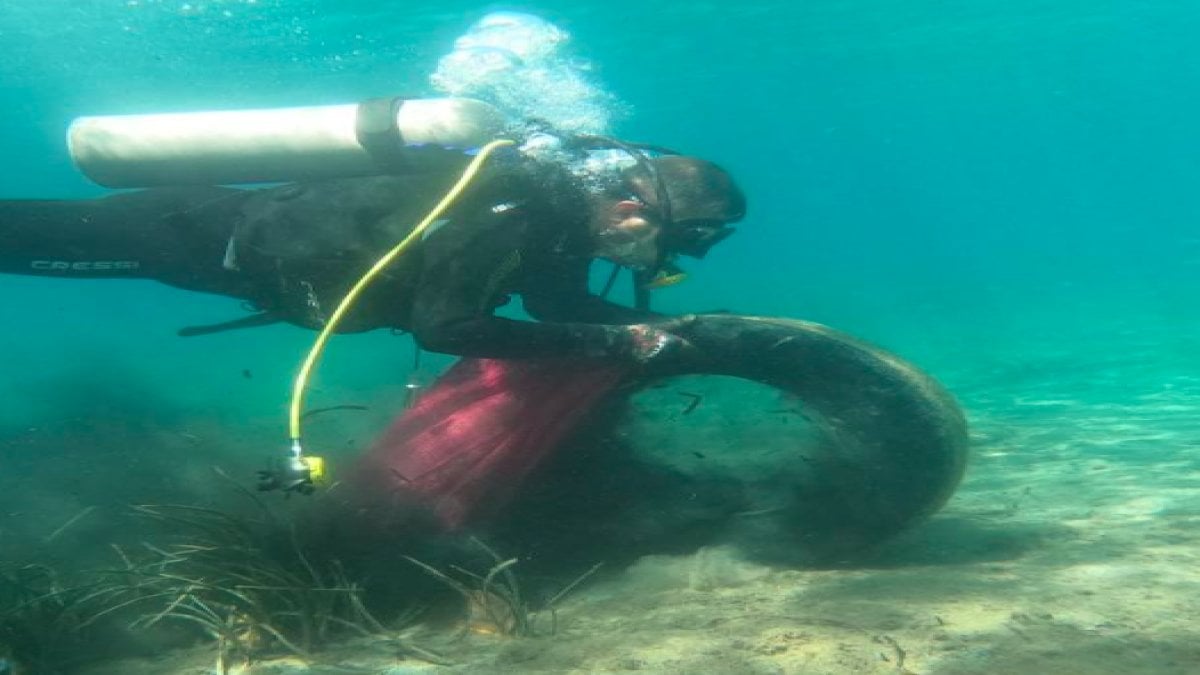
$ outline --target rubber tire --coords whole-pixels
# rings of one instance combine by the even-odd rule
[[[695,347],[637,383],[648,387],[664,377],[705,374],[730,376],[754,381],[789,392],[800,400],[808,417],[822,430],[830,445],[818,469],[820,484],[799,486],[786,520],[811,553],[820,557],[839,556],[875,546],[933,514],[947,502],[964,476],[968,453],[967,424],[959,405],[937,381],[900,357],[839,331],[813,322],[719,314],[696,316],[674,331]]]

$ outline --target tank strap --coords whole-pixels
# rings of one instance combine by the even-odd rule
[[[409,163],[406,157],[403,135],[397,124],[397,115],[400,107],[407,100],[402,97],[383,97],[364,100],[358,105],[356,117],[356,137],[359,143],[374,160],[383,171],[396,172],[405,170]]]

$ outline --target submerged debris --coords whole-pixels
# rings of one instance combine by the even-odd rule
[[[687,392],[681,392],[679,394],[690,399],[690,401],[682,412],[683,415],[687,415],[694,411],[701,403],[704,399],[703,395]]]

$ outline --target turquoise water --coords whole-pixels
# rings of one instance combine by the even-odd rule
[[[965,339],[991,352],[1044,333],[1095,343],[1126,324],[1159,332],[1165,350],[1188,352],[1200,241],[1193,236],[1198,207],[1189,190],[1200,141],[1191,130],[1200,57],[1188,38],[1200,19],[1178,3],[804,3],[749,3],[739,8],[665,2],[588,5],[542,12],[574,34],[576,51],[596,63],[602,83],[634,109],[615,131],[714,158],[734,169],[750,193],[752,212],[741,233],[701,266],[690,285],[663,294],[667,308],[725,307],[826,321],[929,361]],[[0,17],[7,52],[0,71],[7,111],[2,140],[11,160],[0,189],[5,197],[96,194],[69,164],[61,134],[72,117],[82,114],[337,102],[393,92],[428,92],[427,75],[452,41],[484,8],[471,4],[408,5],[264,2],[9,3]],[[196,297],[157,320],[81,306],[47,309],[39,294],[64,300],[58,285],[5,279],[19,288],[19,313],[35,312],[46,331],[35,341],[10,332],[4,346],[40,361],[54,361],[44,338],[73,316],[94,342],[112,339],[131,344],[217,308]],[[72,288],[68,294],[125,294],[159,301],[157,288]]]
[[[576,55],[593,63],[590,76],[629,107],[614,133],[714,159],[734,172],[750,197],[750,212],[739,233],[691,270],[689,283],[659,292],[658,307],[670,311],[722,310],[816,320],[868,339],[919,364],[954,390],[992,438],[1035,428],[1062,432],[1046,445],[1072,443],[1070,431],[1119,430],[1124,415],[1144,431],[1192,416],[1200,354],[1200,200],[1194,183],[1200,172],[1200,9],[1183,2],[1045,0],[740,2],[589,1],[502,6],[463,2],[367,2],[360,0],[91,0],[9,0],[0,11],[0,100],[2,107],[0,198],[83,197],[101,194],[72,167],[63,142],[65,127],[76,115],[338,103],[389,94],[434,94],[427,78],[458,35],[487,11],[504,8],[537,13],[573,34]],[[179,326],[225,320],[240,314],[238,303],[136,282],[87,283],[4,277],[0,426],[14,434],[65,424],[67,436],[10,443],[0,454],[48,522],[61,522],[97,499],[148,500],[203,492],[208,458],[252,463],[282,440],[288,382],[312,335],[282,326],[186,340],[173,336]],[[319,377],[316,401],[358,404],[400,396],[412,354],[407,339],[382,334],[336,338]],[[362,415],[333,419],[318,433],[341,446],[362,447],[391,414],[378,405]],[[1139,435],[1127,449],[1141,460],[1177,451],[1181,436]],[[11,516],[0,535],[25,536],[38,528]],[[127,467],[131,481],[113,479],[114,464]],[[1158,399],[1176,409],[1138,412]],[[1053,402],[1049,406],[1021,407],[1030,397]],[[151,437],[165,447],[133,447]],[[91,438],[102,454],[78,445]],[[62,463],[44,461],[61,448]]]

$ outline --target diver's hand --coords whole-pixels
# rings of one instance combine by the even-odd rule
[[[677,334],[678,330],[686,326],[695,320],[694,316],[688,315],[683,317],[674,317],[651,323],[629,325],[624,327],[625,337],[622,341],[626,358],[641,366],[658,365],[668,365],[685,357],[696,349],[689,341]]]

